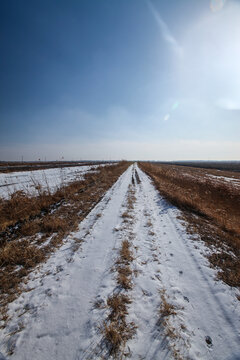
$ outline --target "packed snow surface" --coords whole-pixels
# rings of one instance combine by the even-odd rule
[[[0,197],[7,198],[14,192],[19,190],[23,190],[28,194],[34,195],[38,195],[39,184],[42,189],[46,190],[55,191],[56,189],[73,181],[82,179],[85,173],[96,170],[100,166],[105,166],[103,165],[83,165],[85,166],[68,167],[47,169],[41,170],[27,171],[7,173],[0,173]]]
[[[190,239],[178,217],[179,211],[161,198],[148,176],[133,164],[118,180],[101,201],[79,225],[79,230],[68,237],[63,245],[40,270],[33,273],[27,287],[32,290],[24,293],[10,305],[9,314],[12,318],[1,334],[1,345],[2,359],[23,360],[64,360],[105,359],[110,358],[102,346],[103,335],[100,329],[107,316],[107,306],[95,307],[96,301],[103,305],[116,288],[116,275],[112,269],[117,257],[121,242],[125,237],[122,214],[126,209],[126,202],[129,185],[134,179],[135,197],[132,248],[134,252],[134,259],[131,266],[134,271],[133,288],[128,292],[133,302],[129,305],[127,321],[133,321],[137,327],[136,334],[126,345],[126,352],[131,359],[175,359],[177,354],[183,359],[235,360],[240,359],[239,321],[240,317],[239,302],[235,295],[235,290],[215,279],[216,271],[211,269],[204,254],[207,250],[202,242]],[[160,316],[161,292],[176,311],[168,320],[175,337],[169,337]],[[135,171],[137,171],[141,182],[136,182]],[[76,241],[81,241],[81,246],[76,251]],[[13,349],[13,356],[6,355]]]

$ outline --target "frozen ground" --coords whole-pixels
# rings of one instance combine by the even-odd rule
[[[93,171],[100,166],[105,166],[103,165],[93,165],[89,166],[87,165],[85,166],[68,167],[60,168],[56,168],[40,170],[6,173],[0,173],[0,197],[7,198],[14,192],[18,190],[22,190],[29,194],[35,195],[39,194],[36,188],[39,184],[45,190],[49,189],[51,192],[55,190],[59,187],[75,180],[83,179],[83,176],[86,172]]]
[[[67,238],[63,246],[50,258],[48,262],[32,275],[28,285],[29,291],[24,293],[10,305],[9,313],[12,318],[0,336],[2,359],[27,360],[64,360],[109,359],[103,343],[103,336],[100,328],[106,318],[108,311],[105,306],[95,307],[96,301],[103,305],[116,288],[116,274],[112,271],[121,242],[127,235],[124,229],[122,213],[126,210],[126,200],[128,188],[133,176],[135,183],[136,200],[133,211],[133,233],[132,248],[134,252],[134,259],[131,266],[134,271],[133,288],[128,292],[132,300],[128,310],[128,321],[134,321],[137,328],[134,338],[127,342],[122,358],[128,357],[135,360],[175,359],[184,359],[235,360],[240,359],[240,308],[233,289],[219,281],[215,281],[216,272],[209,267],[204,254],[207,250],[202,243],[190,240],[178,218],[179,212],[161,198],[146,175],[134,164],[122,175],[101,201],[81,223],[78,231]],[[175,314],[170,317],[168,325],[172,332],[171,337],[160,315],[161,299],[161,292],[170,304],[174,306]],[[75,252],[75,240],[81,241],[81,247]],[[135,168],[139,175],[141,182],[137,183],[135,175]],[[12,351],[14,355],[6,355]]]

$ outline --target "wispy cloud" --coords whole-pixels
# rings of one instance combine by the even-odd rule
[[[162,18],[161,16],[152,3],[153,2],[146,0],[148,7],[149,8],[161,31],[162,36],[164,40],[173,50],[178,56],[181,56],[183,51],[181,46],[180,46],[178,42],[172,34],[170,30],[165,22]]]

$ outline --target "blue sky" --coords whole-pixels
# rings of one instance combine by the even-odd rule
[[[240,69],[239,65],[240,51],[240,1],[220,0],[151,0],[70,0],[40,0],[5,0],[0,2],[0,36],[1,48],[0,69],[1,73],[0,92],[0,160],[20,160],[22,156],[27,160],[44,159],[58,160],[63,156],[67,159],[153,159],[158,160],[197,159],[240,159]]]

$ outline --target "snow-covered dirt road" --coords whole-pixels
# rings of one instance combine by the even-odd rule
[[[152,184],[150,179],[134,164],[122,175],[101,201],[91,212],[79,226],[79,231],[68,237],[63,245],[37,273],[33,273],[27,287],[32,291],[25,292],[11,304],[9,312],[11,319],[1,334],[1,350],[0,359],[33,360],[74,360],[115,358],[108,353],[103,331],[103,325],[109,314],[107,299],[119,289],[114,268],[122,241],[127,238],[131,243],[133,258],[131,263],[132,275],[132,287],[126,292],[131,299],[126,316],[127,323],[133,323],[136,328],[134,336],[123,344],[120,358],[143,359],[194,359],[235,360],[240,359],[240,315],[239,302],[235,295],[235,290],[215,279],[216,272],[210,268],[204,254],[207,250],[202,243],[190,240],[178,217],[180,212],[163,200]],[[131,222],[127,221],[124,214],[128,211],[127,204],[128,195],[130,190],[134,192],[135,200],[130,212]]]

